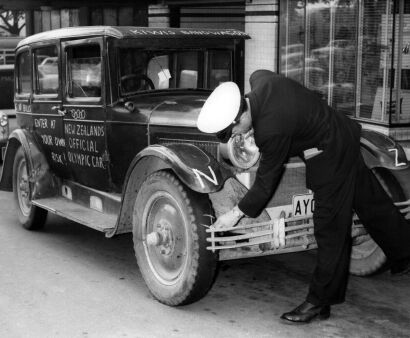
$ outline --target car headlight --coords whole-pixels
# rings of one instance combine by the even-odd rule
[[[248,169],[255,165],[259,159],[260,153],[258,148],[255,143],[253,135],[253,130],[243,135],[235,135],[231,137],[229,141],[225,144],[221,144],[220,151],[222,156],[230,160],[233,165],[241,169]]]
[[[8,118],[7,114],[3,113],[5,112],[0,111],[0,126],[2,127],[6,127],[8,124]]]

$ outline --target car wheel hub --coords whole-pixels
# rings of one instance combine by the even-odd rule
[[[186,221],[182,210],[173,196],[164,192],[159,192],[152,195],[147,203],[144,213],[146,221],[145,228],[145,239],[144,243],[145,253],[150,267],[156,278],[166,285],[170,285],[174,284],[180,279],[187,264],[187,236]]]
[[[147,244],[149,245],[158,247],[159,250],[162,255],[172,255],[175,248],[175,242],[171,224],[166,220],[162,219],[156,226],[156,231],[147,234]]]
[[[29,215],[31,209],[30,192],[29,182],[27,172],[25,161],[21,161],[18,168],[17,184],[18,188],[18,198],[21,211],[25,216]]]
[[[21,194],[23,198],[27,199],[29,192],[28,186],[28,182],[26,178],[25,177],[21,177],[19,186]]]

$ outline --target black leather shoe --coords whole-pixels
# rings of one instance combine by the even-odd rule
[[[395,261],[391,266],[390,271],[392,275],[402,275],[406,274],[410,272],[410,257]]]
[[[330,305],[320,305],[316,306],[306,301],[300,305],[293,310],[289,312],[283,314],[280,318],[284,320],[288,323],[296,324],[297,323],[303,324],[308,323],[312,320],[316,318],[322,320],[326,319],[330,317]]]

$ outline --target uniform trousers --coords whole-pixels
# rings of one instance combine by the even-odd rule
[[[353,209],[356,212],[364,226],[372,238],[381,248],[389,260],[396,261],[410,256],[410,226],[381,185],[370,169],[366,167],[360,152],[358,158],[347,174],[342,177],[322,186],[317,186],[313,188],[315,200],[314,223],[314,232],[318,247],[316,266],[310,284],[307,301],[315,305],[330,305],[344,302],[348,278],[350,257],[352,240],[351,233]]]

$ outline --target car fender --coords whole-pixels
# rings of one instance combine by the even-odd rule
[[[172,170],[179,179],[191,189],[200,193],[210,193],[215,192],[221,189],[228,178],[234,176],[234,173],[224,167],[219,163],[209,154],[196,146],[188,144],[171,144],[166,146],[158,145],[151,145],[141,151],[134,159],[131,163],[127,172],[123,189],[123,202],[121,206],[120,216],[116,228],[105,236],[109,237],[121,233],[131,231],[133,202],[135,196],[145,179],[154,172],[167,169]]]
[[[404,150],[401,145],[391,138],[383,134],[369,130],[362,130],[361,145],[361,151],[366,164],[369,168],[379,173],[379,177],[382,179],[389,190],[394,190],[401,200],[410,198],[410,166],[405,154]]]
[[[126,182],[133,171],[140,172],[140,167],[146,161],[140,162],[144,158],[151,158],[151,162],[161,160],[164,166],[171,169],[177,175],[179,179],[191,189],[200,193],[208,193],[218,191],[223,185],[226,179],[233,176],[233,172],[227,169],[217,162],[215,158],[197,146],[189,144],[171,144],[166,146],[158,145],[151,145],[140,152],[134,159],[131,164],[127,174]],[[152,157],[156,158],[154,161]]]
[[[391,138],[383,134],[369,130],[362,130],[360,142],[361,142],[361,151],[366,164],[370,168],[380,167],[392,170],[402,170],[408,168],[409,166],[404,150],[401,145]]]
[[[12,191],[13,187],[13,182],[12,184],[14,159],[16,152],[20,145],[22,146],[26,160],[27,165],[27,169],[29,176],[29,180],[34,183],[32,191],[32,199],[50,196],[56,194],[57,185],[55,181],[54,175],[51,174],[49,165],[39,145],[31,134],[27,130],[21,129],[16,129],[10,134],[7,145],[1,178],[0,179],[0,190]]]

